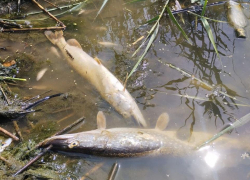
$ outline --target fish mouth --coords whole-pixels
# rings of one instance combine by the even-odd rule
[[[70,143],[72,138],[74,137],[73,134],[66,134],[64,135],[54,136],[50,138],[46,139],[42,145],[43,146],[53,145],[53,147],[58,148],[58,147],[61,148],[65,149],[69,147],[71,143]]]

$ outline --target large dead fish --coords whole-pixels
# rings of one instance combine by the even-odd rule
[[[180,156],[192,154],[196,152],[202,151],[202,149],[198,150],[197,147],[208,138],[211,137],[211,134],[199,132],[193,132],[190,139],[185,139],[177,135],[175,131],[163,131],[168,123],[168,114],[166,113],[161,114],[157,121],[155,129],[124,128],[118,128],[106,129],[106,119],[102,112],[99,112],[97,116],[97,121],[98,129],[90,131],[72,134],[59,135],[49,138],[44,142],[43,146],[51,145],[55,148],[65,151],[82,153],[87,154],[92,154],[100,156],[129,157],[133,156],[150,155],[148,154],[155,155],[164,154]],[[241,141],[232,138],[220,137],[213,146],[218,148],[222,146],[224,148],[239,147],[239,144],[248,146],[248,144],[241,139]]]
[[[59,47],[63,54],[66,58],[68,62],[76,71],[90,82],[99,92],[104,99],[108,102],[121,114],[125,117],[133,116],[137,121],[137,122],[145,127],[147,125],[145,120],[135,101],[130,94],[124,87],[121,83],[109,70],[105,68],[99,60],[91,57],[86,53],[82,49],[79,43],[75,39],[71,39],[66,42],[63,36],[63,31],[57,31],[54,33],[50,31],[45,31],[45,35],[51,42]]]
[[[227,15],[229,23],[235,30],[237,34],[237,37],[242,38],[246,38],[246,34],[244,29],[247,25],[247,20],[243,12],[241,4],[238,3],[231,0],[229,0],[229,1],[225,3],[225,6],[227,11]]]

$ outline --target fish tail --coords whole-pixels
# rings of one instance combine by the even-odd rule
[[[139,110],[137,113],[133,112],[133,116],[134,118],[141,126],[146,127],[147,127],[147,124],[143,116]]]
[[[47,30],[49,31],[45,31],[44,33],[47,38],[54,44],[57,44],[59,39],[63,38],[63,31],[59,30],[61,31],[55,31],[55,33],[52,33],[54,32]]]

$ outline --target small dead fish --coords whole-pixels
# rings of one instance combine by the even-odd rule
[[[83,50],[80,44],[75,39],[71,39],[66,42],[62,31],[57,31],[54,33],[51,31],[45,31],[46,36],[53,44],[57,45],[63,54],[67,61],[78,73],[92,84],[98,91],[105,100],[109,103],[121,114],[125,117],[133,117],[140,124],[145,127],[147,125],[145,120],[138,106],[133,98],[130,94],[124,87],[118,79],[97,59],[95,59],[90,56],[85,52]],[[110,44],[108,41],[106,44]]]
[[[0,146],[0,152],[3,152],[5,149],[7,147],[11,144],[13,140],[11,139],[13,138],[8,138],[8,139],[1,143]]]
[[[111,42],[98,42],[98,44],[99,44],[106,47],[114,47],[119,45]]]
[[[56,49],[53,45],[50,49],[51,52],[59,58],[61,57],[60,53],[58,52],[57,47]]]
[[[246,34],[244,29],[247,25],[247,20],[243,12],[242,7],[240,4],[231,0],[227,2],[226,1],[225,6],[227,10],[227,15],[229,24],[235,29],[238,38],[246,38]]]
[[[41,70],[37,73],[37,75],[36,80],[39,81],[44,75],[48,69],[49,68],[45,68]]]

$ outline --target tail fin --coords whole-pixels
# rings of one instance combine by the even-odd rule
[[[54,33],[51,31],[45,31],[44,33],[47,38],[54,44],[57,44],[58,40],[63,37],[63,31],[59,30],[61,31],[55,31],[55,33]]]
[[[144,127],[147,127],[147,124],[144,118],[139,109],[138,110],[135,114],[135,112],[133,112],[133,116],[134,118],[138,123],[140,125]]]

